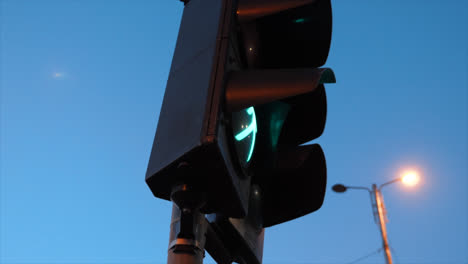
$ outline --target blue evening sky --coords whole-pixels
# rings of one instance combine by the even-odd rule
[[[184,5],[176,0],[0,0],[0,85],[1,95],[0,152],[0,263],[162,263],[166,262],[171,203],[153,198],[144,178]],[[328,167],[328,189],[323,207],[314,214],[265,230],[264,264],[297,263],[346,263],[377,250],[381,245],[379,230],[373,220],[369,198],[365,191],[353,190],[343,194],[332,193],[329,188],[336,183],[359,186],[383,183],[399,176],[402,169],[415,168],[421,172],[422,183],[412,190],[395,183],[383,189],[389,219],[388,232],[396,263],[468,263],[468,0],[333,0],[334,24],[331,50],[327,64],[336,72],[337,84],[327,85],[328,117],[325,133],[317,140],[325,151]],[[357,263],[384,263],[382,252]]]

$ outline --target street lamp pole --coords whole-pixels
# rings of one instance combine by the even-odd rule
[[[385,254],[386,264],[393,264],[392,256],[391,253],[388,241],[386,226],[386,222],[385,209],[384,203],[380,189],[374,184],[372,186],[372,196],[375,200],[375,203],[373,203],[373,207],[377,207],[375,208],[378,214],[378,218],[377,218],[381,233],[383,245],[383,247]]]

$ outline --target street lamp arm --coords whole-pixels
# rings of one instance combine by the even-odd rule
[[[400,177],[398,178],[397,178],[388,182],[381,184],[378,188],[379,191],[385,186],[396,182],[401,181],[402,178]]]
[[[352,186],[346,186],[347,189],[360,189],[367,190],[370,194],[372,191],[372,190],[366,187]]]

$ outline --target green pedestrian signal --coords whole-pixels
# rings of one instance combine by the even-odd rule
[[[233,113],[233,128],[236,141],[235,143],[239,158],[240,158],[241,162],[245,165],[250,161],[254,150],[257,131],[257,124],[255,112],[254,107],[250,107],[241,111]]]

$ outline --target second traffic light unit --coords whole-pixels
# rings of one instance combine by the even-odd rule
[[[205,196],[205,204],[202,210],[207,213],[215,212],[234,217],[243,217],[247,213],[251,184],[256,184],[262,193],[262,210],[263,226],[266,227],[296,218],[319,209],[324,199],[326,180],[326,166],[323,152],[319,144],[301,145],[320,136],[324,129],[326,117],[326,98],[323,83],[335,82],[334,73],[329,68],[317,68],[324,64],[328,55],[331,37],[331,11],[330,0],[256,0],[223,0],[191,0],[185,6],[176,46],[146,177],[147,182],[155,196],[169,200],[172,188],[180,183],[189,184]]]

